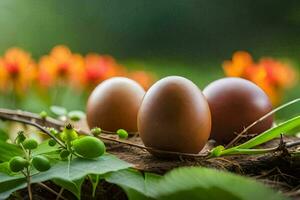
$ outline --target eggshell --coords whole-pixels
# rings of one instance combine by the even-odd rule
[[[145,93],[144,89],[136,82],[130,79],[122,77],[117,77],[106,80],[97,86],[91,94],[88,100],[87,105],[87,121],[90,128],[98,127],[104,130],[111,131],[116,131],[121,128],[126,130],[129,132],[137,132],[137,114],[142,101],[142,99]]]
[[[144,98],[138,114],[138,129],[142,140],[145,146],[160,150],[188,153],[198,153],[205,145],[209,137],[211,126],[211,118],[208,104],[199,88],[191,81],[185,78],[177,76],[169,76],[158,81],[148,90]]]
[[[246,127],[264,115],[272,110],[271,102],[262,89],[253,83],[247,80],[239,78],[223,78],[210,83],[203,91],[203,93],[207,99],[210,107],[212,118],[212,125],[211,138],[222,144],[226,144],[236,137],[236,134],[240,133]],[[272,126],[273,118],[271,116],[250,129],[247,134],[258,134],[268,129]]]

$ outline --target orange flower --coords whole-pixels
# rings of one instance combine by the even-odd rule
[[[287,64],[273,59],[271,58],[262,58],[257,65],[264,68],[266,72],[266,76],[268,80],[271,84],[281,88],[289,88],[295,85],[295,84],[297,80],[297,74],[293,68]]]
[[[38,78],[41,85],[49,87],[56,83],[60,84],[64,84],[68,82],[74,85],[79,86],[83,81],[82,75],[84,71],[84,61],[81,55],[74,54],[65,46],[60,45],[53,48],[49,55],[42,57],[39,62],[39,74]]]
[[[269,97],[273,105],[277,105],[281,102],[283,94],[285,89],[292,87],[296,83],[297,79],[297,73],[292,67],[285,63],[279,61],[272,58],[264,58],[260,59],[258,63],[253,62],[251,55],[246,52],[236,52],[233,56],[232,61],[228,61],[224,62],[223,67],[224,71],[227,76],[232,76],[244,78],[249,80],[253,82],[263,89]]]
[[[126,74],[126,70],[115,61],[111,56],[105,55],[99,55],[95,53],[90,53],[92,54],[88,54],[85,58],[85,83],[90,86],[93,87],[102,81],[108,78],[115,76],[121,76]]]
[[[36,69],[35,64],[31,57],[29,53],[26,52],[19,48],[12,48],[8,50],[7,50],[4,55],[1,64],[4,68],[9,79],[10,80],[9,85],[12,85],[14,89],[18,94],[22,94],[27,87],[29,86],[36,76]],[[1,73],[5,73],[3,69],[2,68]]]
[[[0,90],[3,91],[6,89],[7,85],[8,78],[8,74],[4,66],[4,62],[0,57]]]
[[[253,64],[252,56],[248,53],[243,51],[237,51],[239,52],[235,52],[233,55],[232,61],[225,61],[223,64],[223,68],[226,75],[226,76],[235,77],[245,77],[247,68],[251,67]]]

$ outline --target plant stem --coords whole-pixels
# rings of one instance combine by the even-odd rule
[[[31,177],[29,167],[27,167],[26,170],[27,185],[28,191],[29,199],[32,200],[32,196],[31,183]]]
[[[293,100],[282,105],[273,110],[260,118],[248,126],[241,132],[230,142],[227,144],[225,148],[227,148],[234,145],[235,143],[239,141],[244,134],[250,129],[262,121],[271,116],[278,111],[288,106],[296,103],[300,101],[300,98],[296,98],[298,99]]]
[[[28,120],[12,116],[10,116],[0,115],[0,119],[9,120],[19,122],[21,123],[30,125],[35,127],[39,129],[43,132],[45,133],[50,137],[55,140],[58,144],[64,148],[66,148],[66,147],[61,141],[51,134],[49,130],[46,128],[45,128],[37,123],[36,123],[33,121]]]
[[[295,147],[300,145],[300,140],[296,140],[298,141],[289,142],[285,144],[280,144],[276,147],[267,148],[263,149],[246,149],[232,148],[223,150],[219,156],[237,155],[246,154],[254,155],[255,154],[259,154],[272,153],[277,151],[281,151],[284,149]]]
[[[51,188],[46,185],[42,183],[38,183],[38,186],[39,184],[42,188],[43,187],[52,193],[56,195],[58,195],[56,196],[62,199],[66,200],[68,200],[64,197],[60,195],[62,194],[58,193]]]

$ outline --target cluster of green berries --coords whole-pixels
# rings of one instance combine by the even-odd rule
[[[17,137],[16,140],[16,144],[18,144],[24,151],[25,156],[24,157],[20,156],[16,156],[10,159],[9,163],[9,167],[12,172],[18,172],[22,171],[26,168],[33,166],[36,170],[41,171],[45,171],[49,170],[51,166],[49,161],[48,158],[42,155],[38,155],[31,157],[30,153],[29,152],[34,149],[38,148],[38,143],[36,140],[28,138],[22,133],[24,132],[19,132]]]
[[[106,149],[104,143],[100,140],[95,137],[91,136],[85,136],[79,137],[77,132],[74,129],[71,124],[68,124],[61,133],[57,134],[59,133],[53,129],[49,132],[58,138],[66,144],[66,148],[64,148],[60,149],[60,156],[62,160],[66,159],[72,154],[78,155],[84,158],[86,158],[91,159],[96,158],[104,154]],[[48,142],[49,146],[54,146],[56,145],[56,141],[52,139],[51,138]],[[101,129],[97,129],[93,131],[101,133]]]
[[[122,129],[118,129],[116,132],[119,137],[119,138],[123,139],[127,139],[128,137],[128,132],[126,130]],[[91,130],[91,134],[95,136],[99,136],[100,135],[102,131],[101,128],[96,127],[92,129]]]

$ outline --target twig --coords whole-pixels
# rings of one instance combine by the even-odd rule
[[[64,197],[62,195],[64,191],[64,188],[62,187],[59,192],[56,198],[56,200],[59,200],[60,198],[64,199]]]
[[[59,140],[54,136],[53,136],[47,128],[45,128],[32,120],[23,119],[20,117],[16,117],[8,115],[3,115],[0,111],[0,119],[4,120],[8,120],[22,123],[30,125],[35,127],[39,129],[53,139],[60,145],[65,148],[65,145]]]
[[[54,139],[60,144],[64,145],[52,135],[48,129],[40,125],[40,123],[44,123],[51,127],[55,127],[61,130],[64,126],[64,123],[58,120],[48,117],[45,119],[43,119],[39,116],[35,114],[26,112],[25,111],[23,116],[23,111],[15,111],[7,109],[0,109],[0,119],[15,121],[34,126]],[[167,155],[180,157],[181,156],[189,158],[199,158],[204,159],[209,158],[210,154],[209,152],[197,153],[199,154],[184,153],[169,151],[160,150],[127,141],[114,138],[109,134],[102,133],[97,137],[103,140],[114,142],[134,147],[141,149],[147,150],[151,152],[157,153],[161,155]],[[256,124],[272,114],[283,107],[289,105],[293,102],[300,101],[300,98],[279,107],[266,115],[245,129],[247,130]],[[264,149],[258,149],[257,153],[269,153],[278,151],[282,151],[282,146],[278,145],[280,146]],[[300,140],[287,143],[283,146],[286,148],[289,148],[300,145]],[[89,135],[91,134],[82,130],[78,130],[80,134]]]
[[[58,193],[51,188],[46,185],[42,183],[36,183],[39,185],[43,187],[52,193],[58,196],[62,199],[67,200],[66,198],[60,195],[60,193]]]
[[[230,142],[227,144],[225,148],[227,148],[233,145],[240,140],[243,135],[250,129],[267,118],[271,116],[278,111],[290,105],[300,101],[300,98],[298,98],[294,100],[280,106],[275,109],[274,109],[254,122],[248,126],[241,132]]]
[[[55,127],[59,129],[61,129],[64,127],[64,123],[58,120],[53,119],[49,117],[45,119],[43,119],[38,115],[28,112],[24,112],[24,116],[22,111],[15,111],[7,109],[0,109],[0,119],[9,120],[23,123],[34,126],[54,139],[55,138],[58,143],[61,142],[51,134],[49,130],[40,125],[40,123],[44,123],[48,125],[47,126],[51,127]],[[111,137],[111,134],[105,134],[102,133],[97,137],[103,140],[119,143],[146,150],[154,152],[159,154],[166,155],[180,156],[196,158],[205,158],[209,155],[208,152],[204,153],[194,154],[188,153],[184,153],[168,151],[160,150],[149,147],[142,145],[130,142],[125,140],[121,140],[114,138]],[[82,134],[86,135],[90,135],[91,134],[82,130],[78,130],[79,133]],[[64,147],[66,146],[63,143]]]

